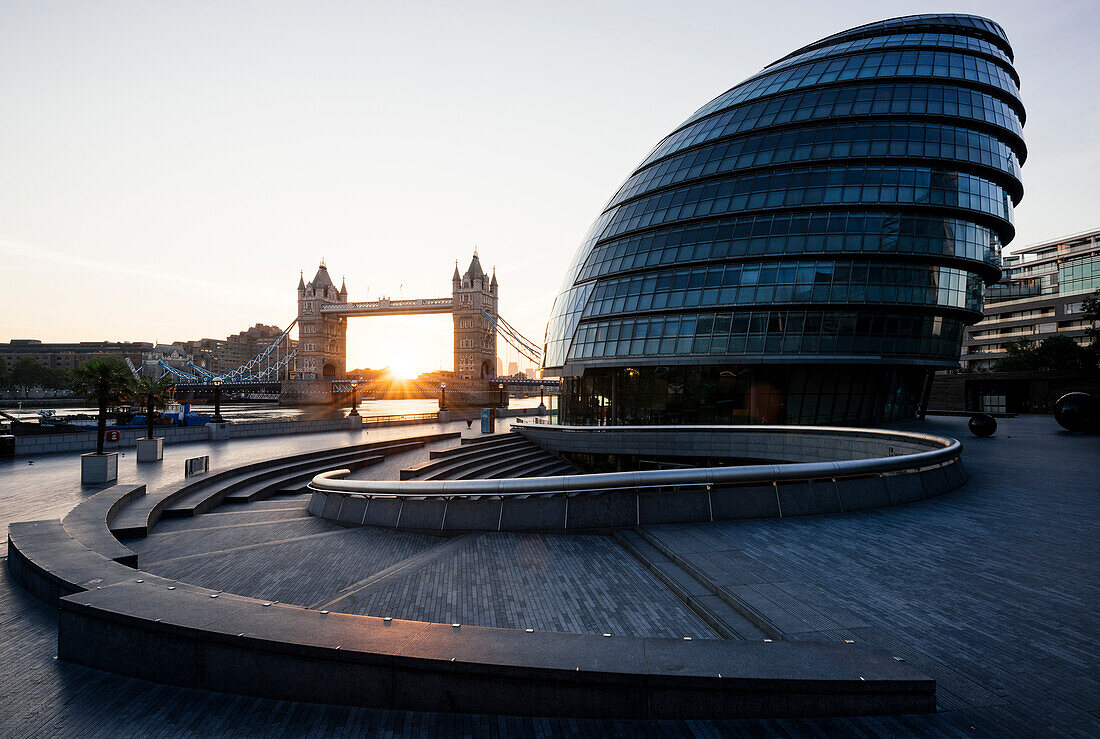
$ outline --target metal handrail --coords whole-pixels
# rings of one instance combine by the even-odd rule
[[[346,480],[349,470],[333,470],[316,475],[307,487],[314,491],[364,495],[368,497],[441,497],[488,496],[507,497],[540,494],[566,494],[627,489],[737,484],[838,478],[924,468],[952,461],[959,456],[962,446],[956,439],[916,433],[857,429],[869,435],[879,435],[928,444],[936,447],[927,451],[884,457],[826,462],[750,465],[734,467],[716,467],[607,473],[546,477],[438,481]],[[824,431],[851,433],[856,430],[825,427],[715,427],[708,428],[731,430],[809,430],[818,433]],[[697,429],[706,427],[682,427],[620,427],[633,430],[658,428]]]
[[[362,416],[364,424],[385,422],[409,420],[438,420],[438,413],[429,413],[368,416]]]

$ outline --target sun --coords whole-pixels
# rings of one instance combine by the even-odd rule
[[[403,358],[395,358],[390,361],[389,366],[391,371],[396,378],[407,380],[413,379],[423,371],[412,358]]]

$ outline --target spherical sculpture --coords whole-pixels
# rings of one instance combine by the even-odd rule
[[[968,424],[968,428],[973,435],[983,438],[991,437],[996,432],[997,426],[997,420],[992,416],[985,413],[979,413],[970,418]]]
[[[1092,395],[1082,392],[1074,392],[1064,395],[1056,401],[1054,412],[1055,419],[1065,429],[1075,432],[1100,432],[1100,402]]]
[[[980,320],[984,285],[1000,279],[1000,248],[1013,238],[1012,207],[1022,196],[1020,165],[1027,154],[1021,136],[1024,115],[1010,46],[1001,26],[982,18],[960,15],[924,15],[892,19],[845,31],[799,49],[704,106],[658,144],[615,193],[576,253],[554,305],[546,334],[545,368],[562,377],[560,420],[573,424],[728,423],[874,424],[912,416],[936,369],[958,367],[963,327]]]

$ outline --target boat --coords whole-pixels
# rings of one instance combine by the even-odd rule
[[[211,417],[192,412],[190,404],[172,403],[168,404],[164,410],[154,413],[154,426],[162,428],[167,427],[181,427],[205,425],[211,421]],[[94,430],[98,428],[98,416],[93,414],[77,414],[65,416],[58,416],[51,410],[39,411],[39,425],[42,429],[52,431]],[[106,428],[113,430],[143,429],[147,427],[145,414],[135,414],[127,406],[110,412],[106,421]]]

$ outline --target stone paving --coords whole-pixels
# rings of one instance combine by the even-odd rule
[[[360,431],[347,431],[174,444],[165,445],[163,462],[137,464],[133,449],[120,451],[117,484],[146,484],[151,490],[181,479],[185,459],[205,455],[210,456],[210,469],[215,472],[251,462],[314,450],[334,448],[349,444],[398,439],[420,434],[460,432],[465,436],[481,436],[476,425],[468,430],[466,424],[460,421],[375,428],[369,426]],[[6,543],[8,524],[17,521],[62,517],[85,498],[101,490],[104,486],[79,486],[80,462],[78,455],[67,453],[0,459],[0,543]],[[514,419],[509,418],[497,423],[497,433],[506,433]],[[454,441],[438,443],[443,446],[453,445]]]
[[[392,578],[326,607],[343,612],[439,622],[584,633],[709,638],[717,636],[609,536],[489,534],[470,537],[459,550],[403,577]]]
[[[716,577],[737,580],[790,609],[813,609],[814,638],[865,641],[886,646],[938,680],[940,711],[933,715],[850,719],[648,723],[551,720],[390,712],[268,701],[153,685],[56,661],[56,613],[13,585],[5,572],[0,580],[0,612],[4,668],[0,673],[0,734],[183,735],[361,734],[366,735],[668,735],[895,736],[1100,735],[1100,681],[1097,677],[1099,502],[1100,438],[1064,434],[1048,416],[1002,419],[997,437],[984,440],[967,435],[964,418],[931,420],[913,427],[962,439],[971,481],[961,491],[909,505],[854,514],[649,528],[648,532],[679,553],[707,555]],[[334,610],[394,610],[393,616],[522,627],[707,636],[705,627],[609,537],[480,534],[456,540],[373,529],[344,529],[300,515],[305,499],[283,498],[159,524],[149,539],[135,544],[147,569],[183,579],[273,599],[313,604],[349,593]],[[0,476],[0,495],[41,488],[32,468]],[[51,505],[76,504],[82,493],[54,490]]]
[[[1084,721],[1097,718],[1100,701],[1098,584],[1100,580],[1100,438],[1067,434],[1047,418],[1002,419],[999,435],[987,440],[961,436],[966,419],[931,420],[919,428],[963,439],[972,480],[960,491],[915,504],[843,515],[717,523],[709,526],[652,526],[649,530],[677,553],[705,552],[720,577],[733,566],[753,571],[751,587],[781,603],[794,587],[828,619],[821,632],[799,638],[848,638],[912,650],[911,660],[937,679],[941,706],[957,708],[1002,705],[1022,697],[1047,702],[1051,713]]]
[[[196,530],[163,536],[169,546],[162,548],[152,548],[140,563],[143,569],[162,576],[244,595],[299,605],[304,605],[334,597],[344,588],[438,543],[436,537],[370,528],[343,528],[314,517],[301,519],[249,526]],[[155,531],[150,541],[155,545],[159,538]]]

